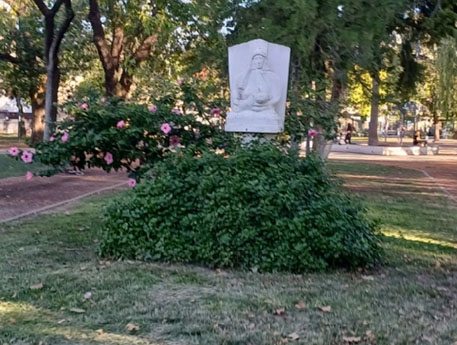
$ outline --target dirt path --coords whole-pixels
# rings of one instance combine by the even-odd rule
[[[39,213],[58,207],[64,204],[87,196],[105,191],[110,189],[127,187],[127,177],[125,173],[114,173],[108,174],[101,170],[93,169],[86,172],[84,176],[77,176],[66,174],[57,175],[50,178],[43,178],[35,177],[30,181],[26,181],[24,177],[13,177],[4,179],[0,179],[0,223],[24,217],[32,214]]]
[[[450,198],[457,202],[457,155],[420,156],[395,157],[391,156],[360,155],[356,154],[337,153],[331,153],[329,160],[352,161],[364,162],[372,164],[376,164],[401,167],[402,168],[413,169],[422,171],[425,175],[431,179],[450,196]]]

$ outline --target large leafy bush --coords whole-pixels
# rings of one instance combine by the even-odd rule
[[[154,167],[155,178],[146,181],[111,203],[106,210],[101,251],[104,256],[113,257],[202,264],[217,267],[236,267],[266,271],[283,271],[300,272],[310,270],[322,270],[331,267],[357,267],[375,264],[381,255],[376,225],[366,219],[362,207],[342,191],[325,170],[321,161],[311,157],[304,159],[271,144],[255,144],[248,148],[239,148],[229,156],[218,155],[209,151],[196,158],[192,153],[184,152],[167,157]]]
[[[58,124],[50,141],[41,143],[36,145],[36,160],[53,168],[43,174],[49,175],[61,171],[65,167],[72,166],[78,169],[83,169],[87,167],[99,167],[107,171],[122,169],[127,170],[134,178],[139,179],[161,158],[181,147],[186,147],[196,153],[207,148],[216,148],[225,142],[227,136],[220,130],[221,124],[217,112],[194,106],[190,108],[186,102],[177,107],[177,100],[170,97],[166,97],[149,106],[123,102],[115,99],[109,100],[102,99],[86,103],[68,104],[65,110],[69,117]]]

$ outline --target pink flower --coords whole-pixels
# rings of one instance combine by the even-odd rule
[[[124,127],[125,126],[125,122],[123,120],[119,120],[121,121],[118,121],[116,127],[120,129]]]
[[[54,135],[53,137],[52,135],[49,139],[50,142],[53,142],[55,139]]]
[[[184,80],[184,78],[182,77],[178,79],[177,85],[180,86],[183,84]]]
[[[32,153],[28,151],[24,151],[22,154],[21,158],[23,162],[27,163],[31,163],[33,160],[33,153]]]
[[[180,142],[180,138],[178,136],[174,135],[170,137],[169,141],[171,146],[178,146]]]
[[[112,164],[114,160],[113,161],[113,156],[110,152],[106,152],[108,153],[105,153],[104,159],[107,164],[110,165]]]
[[[88,108],[88,104],[86,103],[84,103],[80,105],[80,108],[84,110],[87,110]]]
[[[128,180],[128,186],[132,188],[136,186],[137,182],[135,179],[131,178]]]
[[[220,112],[221,112],[220,108],[214,108],[212,109],[211,110],[211,115],[213,115],[218,118],[220,117]]]
[[[319,132],[313,129],[310,129],[308,132],[308,136],[313,137],[315,137],[318,133]]]
[[[181,113],[181,111],[177,108],[173,108],[171,112],[177,115],[180,115]]]
[[[172,130],[171,126],[167,123],[164,123],[161,125],[161,129],[163,133],[167,134]]]
[[[148,107],[148,110],[153,113],[156,113],[158,109],[159,108],[155,105],[152,105]]]
[[[61,138],[61,141],[64,143],[68,141],[69,137],[69,136],[68,132],[64,132],[64,133]]]
[[[16,147],[11,147],[8,151],[8,153],[12,156],[17,156],[19,153],[19,149]]]
[[[101,103],[105,103],[106,102],[106,98],[104,97],[103,96],[100,100]]]
[[[27,172],[25,176],[27,181],[31,180],[33,177],[33,173],[29,171],[30,172]]]

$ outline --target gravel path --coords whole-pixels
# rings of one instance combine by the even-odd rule
[[[0,179],[0,223],[17,219],[34,214],[44,212],[90,195],[100,193],[107,190],[118,188],[127,188],[127,177],[125,173],[114,173],[108,174],[101,170],[93,169],[85,172],[85,176],[78,176],[66,174],[62,174],[47,178],[34,177],[31,181],[26,181],[24,177],[13,177],[4,179]]]

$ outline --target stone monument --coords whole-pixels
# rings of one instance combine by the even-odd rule
[[[265,41],[261,39],[257,39],[245,43],[229,47],[229,69],[232,111],[228,113],[225,129],[228,132],[273,134],[282,132],[284,127],[290,56],[290,48]]]

